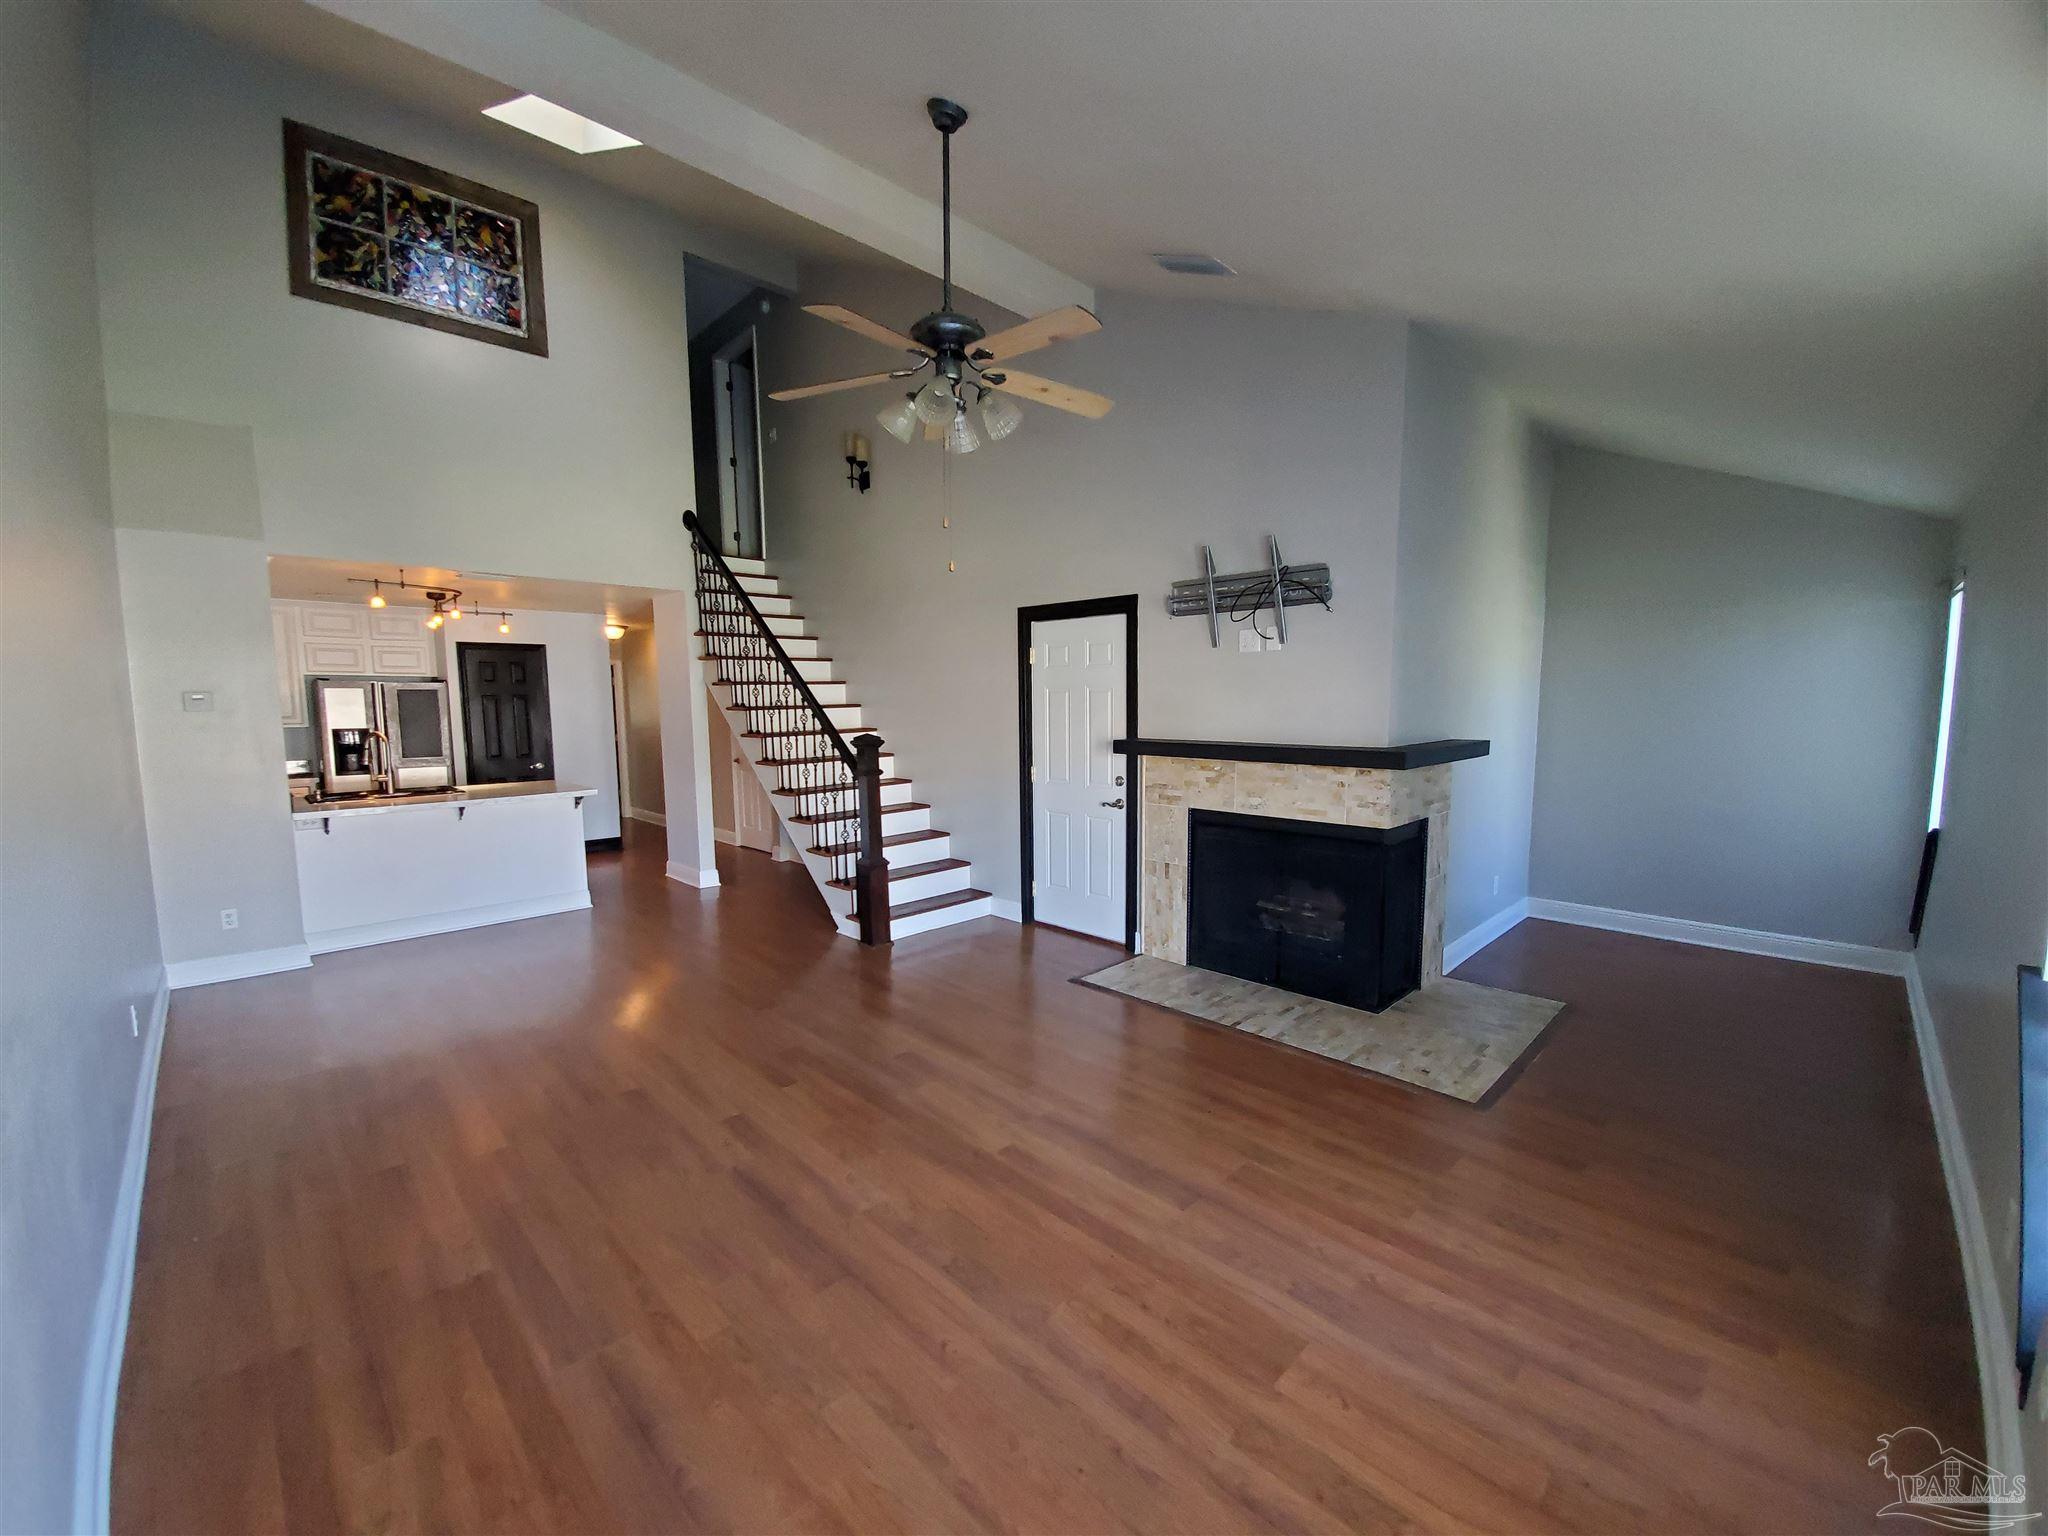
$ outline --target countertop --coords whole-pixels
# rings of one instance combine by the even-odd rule
[[[551,780],[459,786],[451,790],[393,796],[361,797],[309,804],[295,796],[293,803],[293,821],[300,824],[325,818],[400,813],[424,807],[472,804],[494,801],[589,794],[595,792],[588,786]]]

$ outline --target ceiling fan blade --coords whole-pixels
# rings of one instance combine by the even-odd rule
[[[826,320],[870,339],[892,347],[928,355],[928,350],[906,336],[841,306],[825,304],[803,306],[805,312]]]
[[[1000,360],[1031,352],[1060,341],[1077,338],[1101,330],[1101,324],[1094,314],[1082,306],[1069,306],[1042,315],[986,338],[971,350],[977,360]]]
[[[779,402],[799,400],[830,393],[888,382],[896,378],[896,374],[885,372],[769,392],[769,398]]]
[[[1002,368],[1003,382],[991,387],[1038,401],[1043,404],[1093,419],[1099,419],[1107,414],[1113,406],[1113,401],[1103,395],[1040,377]]]

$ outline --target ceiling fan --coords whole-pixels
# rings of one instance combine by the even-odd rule
[[[805,311],[870,339],[905,350],[917,360],[901,369],[770,392],[770,399],[787,401],[915,378],[929,368],[933,377],[879,413],[878,422],[901,442],[909,443],[921,423],[928,439],[941,440],[949,453],[974,452],[981,440],[969,416],[969,404],[977,405],[989,440],[1008,438],[1024,415],[1010,395],[1017,395],[1094,420],[1106,415],[1114,403],[1105,396],[998,365],[1051,344],[1099,331],[1100,323],[1088,309],[1075,305],[1052,311],[990,336],[978,320],[953,308],[950,177],[950,139],[969,118],[964,106],[935,96],[925,104],[932,123],[942,136],[942,215],[943,279],[941,308],[917,320],[904,335],[843,307],[826,304],[804,306]]]

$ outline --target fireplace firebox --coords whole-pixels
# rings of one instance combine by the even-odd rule
[[[1367,1010],[1380,1011],[1421,984],[1427,820],[1385,829],[1190,808],[1188,815],[1188,964]]]

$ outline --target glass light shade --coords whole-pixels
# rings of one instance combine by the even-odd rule
[[[919,420],[934,426],[945,426],[956,414],[958,405],[950,380],[934,379],[915,394],[915,411]]]
[[[985,391],[980,402],[984,426],[990,442],[999,442],[1011,435],[1022,422],[1024,414],[1016,402],[1005,395],[994,391]]]
[[[904,444],[911,442],[920,418],[915,408],[913,395],[907,395],[902,399],[894,402],[878,413],[877,420],[884,430]]]
[[[368,600],[368,606],[374,609],[381,609],[387,607],[387,602],[380,592],[374,591]]]
[[[944,448],[947,453],[962,454],[971,453],[980,446],[980,439],[969,418],[963,402],[957,408],[945,436]]]
[[[628,628],[622,624],[608,622],[604,627],[604,634],[608,640],[616,641],[622,639]]]

